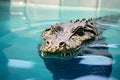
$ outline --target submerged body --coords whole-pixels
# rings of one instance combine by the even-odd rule
[[[89,33],[88,36],[91,35],[92,35],[92,37],[86,38],[82,37],[85,36],[84,30],[80,29],[79,27],[76,29],[74,34],[72,34],[72,37],[67,36],[61,36],[57,35],[55,39],[54,35],[49,35],[52,29],[45,30],[42,35],[46,42],[47,43],[40,48],[39,48],[41,52],[40,53],[47,69],[53,74],[53,80],[90,80],[88,79],[95,80],[109,80],[112,70],[112,56],[109,52],[109,46],[107,46],[107,44],[103,35],[102,35],[105,30],[110,28],[110,25],[105,25],[110,23],[115,24],[113,23],[117,24],[117,22],[120,18],[120,15],[116,16],[108,16],[100,18],[95,19],[93,20],[89,20],[92,22],[89,22],[92,26],[91,30],[88,26],[89,30],[85,33]],[[53,46],[49,44],[59,45],[59,43],[63,40],[68,39],[68,37],[69,37],[71,40],[75,33],[80,33],[80,35],[77,34],[81,42],[82,43],[77,45],[77,40],[76,38],[72,43],[72,39],[71,41],[69,45],[74,45],[74,47],[69,47],[71,48],[67,49],[64,50],[64,48],[59,51],[60,47],[57,47],[59,48],[54,50],[57,51],[58,51],[60,54],[58,54],[54,52],[51,51],[52,50],[52,47],[50,47],[51,50],[49,50],[49,48],[48,46]],[[72,53],[73,50],[74,51],[75,51],[78,50],[78,53],[73,53],[76,55],[69,56],[67,57],[62,55],[67,52]],[[67,26],[68,27],[67,29],[69,30],[73,28],[75,26]],[[81,22],[77,20],[75,23],[79,23]],[[64,46],[68,45],[68,43],[67,42]],[[58,38],[62,37],[60,41]],[[66,24],[67,25],[69,23],[64,23],[64,25]],[[78,55],[82,55],[83,53],[83,57]],[[82,42],[81,38],[84,39]],[[50,42],[50,43],[46,41],[49,40]],[[73,23],[75,22],[71,23],[69,24],[75,24]],[[64,51],[63,53],[63,54],[60,52]],[[57,56],[61,54],[62,56]],[[58,42],[56,42],[57,40],[58,39]],[[63,26],[63,27],[67,27],[65,26]],[[81,31],[82,30],[82,32],[78,32]],[[84,35],[81,34],[83,33]],[[69,39],[68,42],[70,41]],[[67,59],[70,58],[72,59]],[[67,33],[65,34],[67,35]],[[74,41],[76,40],[76,42]],[[85,30],[85,27],[84,28]],[[79,31],[76,31],[77,30]],[[79,43],[79,40],[78,41]],[[45,58],[46,57],[48,58]],[[61,58],[63,59],[60,59]]]
[[[44,31],[43,30],[42,37],[45,41],[45,44],[40,48],[41,54],[42,57],[53,58],[58,58],[67,59],[75,57],[78,55],[82,55],[82,54],[81,50],[82,51],[84,47],[83,47],[85,44],[98,39],[99,38],[103,36],[101,35],[103,31],[102,32],[100,28],[101,26],[96,25],[96,21],[102,18],[97,18],[95,19],[87,19],[77,20],[74,22],[71,21],[66,23],[57,23],[53,25],[49,28]],[[104,17],[103,19],[109,19],[105,17]]]

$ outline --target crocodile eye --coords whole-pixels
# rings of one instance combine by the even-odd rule
[[[80,28],[76,31],[76,34],[80,35],[78,36],[83,36],[84,34],[84,29],[82,27]]]
[[[55,29],[56,32],[64,31],[62,30],[64,29],[60,26],[56,26]]]
[[[79,26],[72,32],[75,34],[80,35],[78,36],[82,36],[86,33],[84,33],[84,28]]]

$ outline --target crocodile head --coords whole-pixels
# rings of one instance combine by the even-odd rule
[[[98,35],[98,31],[95,26],[92,22],[91,19],[85,20],[87,19],[83,19],[81,20],[77,20],[74,22],[71,21],[66,23],[57,23],[53,25],[49,28],[47,28],[44,32],[43,30],[42,37],[45,41],[45,44],[40,48],[41,54],[39,54],[43,57],[54,58],[60,58],[64,59],[64,58],[66,59],[74,57],[78,55],[79,53],[80,55],[81,47],[82,46],[84,42],[88,42],[90,39],[90,41],[95,39],[94,38]]]

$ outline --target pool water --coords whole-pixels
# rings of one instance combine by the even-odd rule
[[[91,10],[77,9],[61,8],[43,7],[27,6],[21,7],[26,11],[23,11],[23,13],[11,11],[12,9],[17,10],[17,6],[16,6],[11,9],[6,7],[4,7],[5,9],[2,8],[0,14],[1,19],[0,20],[0,79],[3,80],[109,80],[120,80],[120,52],[120,36],[119,38],[120,30],[120,23],[119,19],[118,22],[113,24],[114,23],[107,22],[109,23],[99,23],[105,26],[111,26],[103,32],[103,36],[105,37],[105,40],[108,45],[109,49],[107,49],[107,53],[111,53],[109,54],[113,57],[112,58],[108,57],[91,55],[85,56],[79,56],[73,59],[69,60],[47,59],[42,59],[39,55],[37,46],[39,45],[37,44],[43,44],[44,42],[41,38],[41,34],[43,30],[44,30],[52,24],[59,22],[67,22],[72,19],[72,20],[84,18],[97,17],[98,15],[98,11],[96,14],[95,10]],[[118,12],[112,11],[107,11],[107,12],[103,10],[99,12],[99,16],[103,16],[107,13],[116,14],[120,12],[116,11]],[[85,58],[82,61],[81,58]],[[21,15],[24,14],[26,15]]]

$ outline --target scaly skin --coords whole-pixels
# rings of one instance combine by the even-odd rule
[[[95,38],[99,35],[99,31],[98,30],[94,24],[92,19],[87,19],[89,20],[84,19],[80,20],[76,20],[75,22],[62,23],[58,23],[53,25],[49,28],[44,31],[43,30],[42,37],[45,41],[45,44],[40,48],[41,54],[42,57],[55,58],[59,58],[66,59],[74,57],[78,55],[78,54],[81,55],[80,52],[82,48],[82,46],[85,42],[89,42],[90,41],[95,39],[93,38]]]

